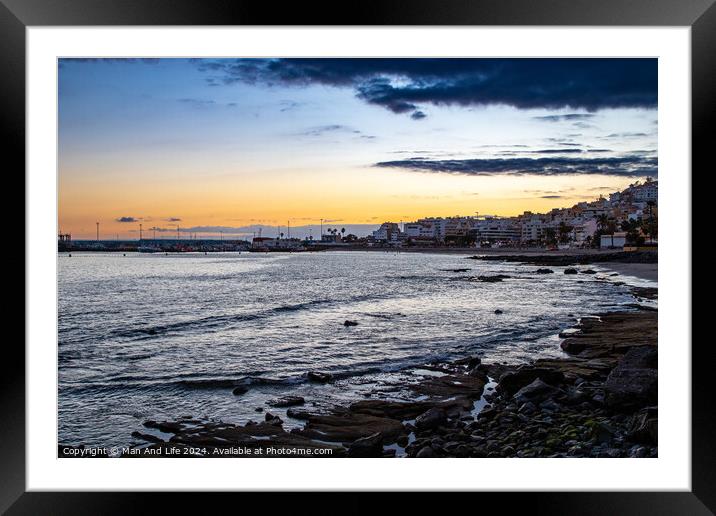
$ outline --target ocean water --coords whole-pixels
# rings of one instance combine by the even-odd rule
[[[128,254],[88,253],[58,254],[59,295],[58,340],[58,439],[61,444],[107,446],[139,443],[129,435],[147,419],[168,420],[187,416],[241,423],[264,417],[255,410],[272,398],[287,395],[304,395],[308,409],[319,410],[367,396],[403,399],[411,395],[400,386],[419,373],[414,368],[427,362],[452,359],[478,353],[485,361],[524,362],[539,357],[561,355],[557,332],[573,325],[579,316],[618,309],[635,301],[627,286],[613,284],[624,279],[605,275],[563,275],[563,267],[552,267],[556,274],[535,274],[536,266],[471,260],[462,255],[381,252],[326,252],[320,253]],[[331,372],[337,380],[328,385],[309,384],[304,376],[307,371]],[[512,277],[500,283],[469,281],[470,276],[504,274]],[[250,386],[246,395],[234,396],[232,389],[239,384]],[[344,320],[358,321],[358,326],[344,327]],[[288,426],[302,424],[287,419]]]

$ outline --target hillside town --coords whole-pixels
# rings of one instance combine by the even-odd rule
[[[416,221],[400,224],[393,222],[384,222],[367,241],[373,245],[413,246],[508,247],[582,248],[588,247],[617,248],[655,245],[657,241],[657,216],[658,182],[647,177],[643,182],[637,181],[624,190],[612,193],[606,198],[602,196],[592,202],[581,202],[567,208],[556,208],[547,213],[534,213],[527,211],[520,215],[511,217],[502,217],[486,215],[423,218]]]

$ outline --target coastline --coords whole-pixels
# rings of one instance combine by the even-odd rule
[[[610,263],[599,264],[604,268],[612,272],[615,272],[625,276],[631,276],[641,280],[654,281],[658,281],[658,263],[624,263],[608,262]]]
[[[144,421],[144,429],[132,431],[132,436],[146,444],[122,449],[121,457],[287,457],[345,456],[362,457],[657,457],[656,356],[658,311],[650,308],[582,316],[574,327],[561,332],[563,357],[552,359],[538,359],[526,365],[512,366],[497,362],[483,363],[479,356],[469,356],[449,363],[427,363],[411,372],[416,381],[403,385],[417,395],[416,401],[394,401],[382,399],[378,388],[375,395],[320,413],[311,412],[305,399],[285,396],[256,411],[259,421],[238,425],[187,418],[174,421]],[[81,456],[82,446],[59,446],[58,453],[61,457]],[[282,417],[302,422],[304,426],[285,430]],[[656,290],[633,288],[635,298],[653,296]],[[316,372],[310,381],[327,384],[333,380]]]

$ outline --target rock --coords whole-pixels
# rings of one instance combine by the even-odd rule
[[[489,276],[483,275],[477,276],[476,280],[483,282],[500,282],[505,279],[509,279],[510,277],[511,276],[500,274],[496,275]]]
[[[369,415],[377,417],[399,420],[413,419],[433,406],[433,403],[425,402],[406,402],[383,400],[363,400],[352,403],[349,408],[352,413],[359,414]]]
[[[646,368],[632,368],[617,366],[608,376],[605,383],[605,401],[607,406],[616,410],[631,410],[650,405],[655,405],[657,401],[657,392],[658,382],[656,369]]]
[[[454,361],[453,363],[457,365],[466,365],[470,369],[477,367],[481,364],[481,358],[474,356],[470,356],[465,358]]]
[[[658,366],[658,354],[656,346],[636,346],[629,349],[619,362],[618,367],[625,368],[652,368],[656,369]]]
[[[499,379],[498,383],[500,390],[510,396],[523,387],[531,383],[538,378],[547,383],[555,385],[564,381],[564,375],[562,372],[550,369],[531,366],[522,366],[515,370],[504,373]]]
[[[267,412],[265,415],[265,421],[271,425],[279,426],[283,424],[283,422],[279,416],[275,416],[270,413]]]
[[[332,375],[329,373],[313,371],[307,373],[307,379],[312,382],[321,383],[327,383],[332,379]]]
[[[591,269],[588,269],[580,271],[581,274],[596,274],[596,271],[595,271]]]
[[[658,414],[657,407],[646,407],[633,415],[630,420],[628,426],[627,437],[632,441],[644,444],[657,444],[658,440]]]
[[[578,270],[574,268],[567,268],[564,270],[564,274],[578,274]]]
[[[535,271],[538,274],[549,274],[554,273],[554,271],[548,268],[540,268]]]
[[[522,388],[514,395],[514,399],[519,403],[526,403],[527,401],[538,402],[550,397],[559,392],[559,389],[546,383],[539,378],[537,378],[530,384]]]
[[[532,414],[537,411],[536,410],[536,406],[531,402],[526,402],[521,405],[518,410],[520,413],[527,414]]]
[[[603,422],[600,422],[593,426],[592,434],[598,443],[604,444],[609,442],[613,438],[615,433],[615,429],[611,426]]]
[[[267,403],[268,405],[273,407],[280,408],[302,405],[305,403],[305,398],[298,396],[287,396],[269,400]]]
[[[557,412],[563,409],[562,408],[558,403],[557,404],[554,400],[548,399],[547,400],[539,404],[540,409],[545,410],[552,412]]]
[[[352,442],[361,438],[370,436],[375,433],[380,433],[385,442],[392,442],[405,432],[405,428],[400,421],[393,419],[373,416],[365,414],[359,414],[344,410],[327,415],[309,415],[306,423],[303,428],[295,430],[297,434],[313,439],[331,442]]]
[[[287,411],[287,416],[292,418],[301,420],[305,420],[309,419],[310,415],[307,411],[294,409],[295,408],[289,408]]]
[[[383,451],[382,440],[382,436],[380,431],[370,435],[356,440],[348,447],[348,456],[353,457],[380,457]]]
[[[235,387],[232,392],[235,395],[240,395],[245,394],[249,390],[247,386],[242,385],[238,385],[240,386]]]
[[[444,424],[447,422],[447,415],[444,410],[437,408],[432,408],[415,418],[415,426],[421,430],[435,428]]]
[[[357,326],[358,324],[358,322],[349,320],[345,320],[343,324],[346,327],[353,326]]]
[[[434,451],[432,447],[430,446],[424,446],[424,447],[420,449],[416,455],[417,458],[429,458],[434,457],[436,456]]]
[[[497,309],[493,312],[496,314],[502,314],[503,312],[501,309]]]

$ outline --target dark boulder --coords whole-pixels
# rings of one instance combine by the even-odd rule
[[[419,415],[415,420],[415,425],[419,430],[435,428],[444,424],[447,422],[447,415],[445,411],[439,408],[434,407]]]
[[[504,373],[499,379],[499,386],[500,390],[510,396],[517,392],[521,388],[526,386],[538,378],[549,384],[556,385],[564,381],[564,374],[560,371],[544,368],[529,366],[523,366],[515,370]]]
[[[240,395],[245,394],[249,390],[247,386],[243,385],[239,385],[232,390],[233,395]]]
[[[496,314],[502,314],[503,312],[501,309],[497,309],[493,312]]]
[[[591,269],[588,269],[580,271],[581,274],[596,274],[596,271],[595,271]]]
[[[267,401],[267,404],[274,407],[281,408],[302,405],[305,403],[305,398],[298,396],[286,396]]]
[[[497,275],[488,276],[484,275],[477,276],[476,280],[483,282],[500,282],[505,279],[509,279],[510,277],[511,276],[501,274],[497,274]]]
[[[578,274],[578,270],[574,268],[567,268],[564,270],[564,274]]]
[[[605,383],[605,401],[607,406],[616,410],[633,410],[649,405],[654,405],[657,401],[657,389],[658,381],[656,369],[640,368],[628,368],[616,367],[609,375]]]
[[[557,394],[560,390],[553,386],[546,383],[538,378],[528,385],[522,388],[514,395],[514,399],[520,404],[530,401],[534,403],[540,402]]]
[[[454,361],[454,364],[459,365],[467,365],[468,369],[471,369],[480,365],[481,363],[481,358],[474,356],[471,356]]]
[[[415,457],[420,458],[431,458],[436,456],[436,454],[432,447],[428,445],[429,446],[425,446],[419,450],[415,456]]]
[[[304,410],[289,408],[286,413],[287,416],[295,419],[304,420],[308,420],[312,414]]]
[[[343,324],[345,327],[356,326],[358,325],[358,322],[349,320],[345,320]]]
[[[540,268],[535,271],[538,274],[550,274],[555,272],[551,269],[547,268]]]
[[[280,426],[284,423],[283,422],[279,416],[275,416],[270,413],[267,412],[265,415],[265,420],[268,424],[276,426]]]
[[[368,436],[355,440],[348,448],[348,457],[380,457],[383,451],[382,436],[379,431]]]
[[[332,375],[329,373],[320,372],[316,371],[312,371],[307,373],[307,379],[312,382],[321,383],[327,383],[332,379]]]
[[[658,368],[658,352],[656,346],[645,345],[647,346],[637,346],[630,348],[628,352],[623,356],[619,362],[618,367],[627,368]]]
[[[657,399],[658,376],[656,367],[658,363],[657,358],[657,350],[655,346],[638,346],[630,349],[621,359],[619,363],[609,374],[605,383],[605,401],[607,406],[613,409],[628,411],[651,405],[656,405]]]

